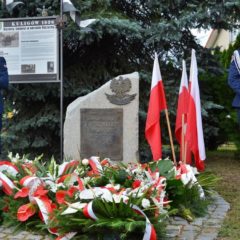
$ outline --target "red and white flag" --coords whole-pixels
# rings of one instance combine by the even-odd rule
[[[204,170],[204,162],[203,162],[206,158],[204,141],[202,124],[201,107],[199,88],[198,81],[198,74],[197,63],[195,54],[195,50],[192,50],[191,60],[190,77],[190,90],[189,105],[187,121],[187,127],[186,138],[189,148],[193,154],[195,159],[195,163],[198,170]]]
[[[185,139],[186,133],[187,117],[188,107],[189,97],[188,80],[185,60],[183,60],[182,65],[182,74],[179,92],[178,104],[177,111],[175,129],[175,135],[177,140],[180,145],[180,160],[183,160],[183,156],[187,157],[186,162],[189,163],[190,161],[190,156],[191,158],[190,152],[184,149],[187,147]],[[186,151],[186,155],[185,156],[185,151]]]
[[[154,161],[155,160],[159,160],[162,156],[162,145],[161,140],[160,117],[160,112],[163,110],[167,109],[167,106],[165,96],[164,88],[161,75],[158,59],[157,53],[155,53],[155,57],[152,76],[151,90],[148,109],[146,124],[145,129],[145,136],[150,146]]]

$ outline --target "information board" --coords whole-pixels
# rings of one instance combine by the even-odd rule
[[[10,82],[15,83],[19,83],[28,82],[32,83],[37,82],[50,82],[59,81],[59,54],[58,47],[59,39],[58,30],[55,23],[57,17],[36,17],[32,18],[2,19],[0,19],[0,55],[6,58],[8,69]]]

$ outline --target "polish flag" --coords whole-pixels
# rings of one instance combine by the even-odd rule
[[[188,80],[185,60],[183,60],[182,65],[182,74],[179,92],[178,104],[177,111],[175,129],[175,135],[177,140],[180,145],[180,159],[182,162],[183,158],[183,154],[185,157],[185,148],[187,147],[185,139],[186,133],[187,116],[188,108],[189,97]],[[191,156],[190,151],[186,151],[186,162],[189,163],[190,161]]]
[[[163,110],[167,109],[167,106],[165,96],[164,88],[161,75],[158,59],[157,53],[155,53],[155,57],[152,76],[151,90],[149,103],[146,123],[145,130],[145,136],[150,146],[154,161],[155,160],[159,160],[162,156],[161,130],[160,127],[160,112]]]
[[[202,124],[201,107],[199,88],[198,81],[198,74],[197,63],[195,54],[195,50],[192,50],[191,62],[190,75],[190,91],[189,104],[187,122],[187,127],[186,138],[189,148],[193,154],[195,159],[195,163],[198,170],[204,170],[204,162],[203,162],[206,158],[204,141]]]

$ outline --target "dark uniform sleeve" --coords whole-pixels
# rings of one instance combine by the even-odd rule
[[[5,58],[1,57],[0,58],[0,89],[8,89],[9,81],[8,70],[6,65],[6,61]]]
[[[232,88],[235,93],[240,95],[240,73],[239,73],[237,68],[235,62],[232,60],[230,65],[228,79],[228,83],[231,88]]]

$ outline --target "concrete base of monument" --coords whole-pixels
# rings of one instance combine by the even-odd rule
[[[167,227],[167,234],[166,239],[169,240],[212,240],[217,239],[217,236],[227,212],[230,208],[230,206],[220,195],[216,194],[214,197],[213,203],[208,207],[208,214],[203,218],[199,218],[195,219],[192,223],[189,223],[185,220],[181,218],[177,217],[171,218]],[[48,240],[52,239],[51,237],[39,235],[32,233],[24,231],[14,234],[14,230],[11,228],[7,228],[3,226],[0,226],[0,240],[17,240],[21,239],[28,240]]]

